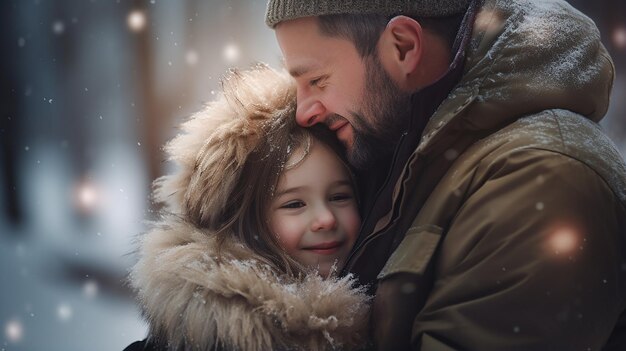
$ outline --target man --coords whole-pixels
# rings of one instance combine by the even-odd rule
[[[337,134],[359,176],[364,196],[362,203],[364,218],[361,235],[344,270],[353,272],[375,292],[371,321],[376,350],[626,350],[626,168],[622,158],[597,124],[607,111],[614,69],[593,22],[561,0],[483,1],[269,0],[266,21],[275,31],[287,67],[297,83],[297,123],[307,127],[321,122]]]

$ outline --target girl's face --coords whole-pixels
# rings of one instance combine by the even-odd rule
[[[360,225],[360,221],[355,196],[350,178],[345,167],[331,149],[322,143],[313,141],[308,155],[296,166],[283,172],[279,179],[278,185],[270,209],[270,228],[277,237],[282,248],[294,259],[305,266],[318,268],[321,276],[327,276],[333,264],[337,263],[338,268],[342,267],[356,239]],[[295,163],[302,158],[302,150],[296,150],[288,160],[287,165]]]

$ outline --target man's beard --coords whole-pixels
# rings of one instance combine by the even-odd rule
[[[353,137],[352,146],[348,152],[348,160],[353,167],[363,170],[371,167],[378,160],[391,157],[400,136],[406,131],[409,125],[409,114],[411,106],[410,94],[401,91],[392,80],[383,68],[377,55],[377,53],[366,59],[365,67],[367,76],[361,103],[359,107],[360,111],[350,111],[352,119]]]

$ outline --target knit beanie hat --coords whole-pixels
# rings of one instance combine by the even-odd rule
[[[266,13],[266,24],[273,29],[279,22],[304,17],[339,14],[379,14],[389,16],[402,14],[421,17],[445,17],[461,13],[466,10],[470,0],[269,0]]]

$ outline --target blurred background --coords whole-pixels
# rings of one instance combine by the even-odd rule
[[[122,350],[126,345],[145,336],[146,329],[124,280],[134,261],[134,242],[155,212],[149,198],[151,180],[172,169],[163,160],[161,146],[177,133],[176,126],[213,98],[228,67],[246,67],[260,61],[280,68],[280,53],[272,31],[264,25],[265,0],[169,0],[80,0],[69,1],[35,0],[5,0],[0,3],[1,50],[0,61],[0,333],[0,350]],[[626,2],[622,0],[577,1],[570,2],[595,20],[616,63],[617,73],[610,112],[601,124],[626,156]]]

